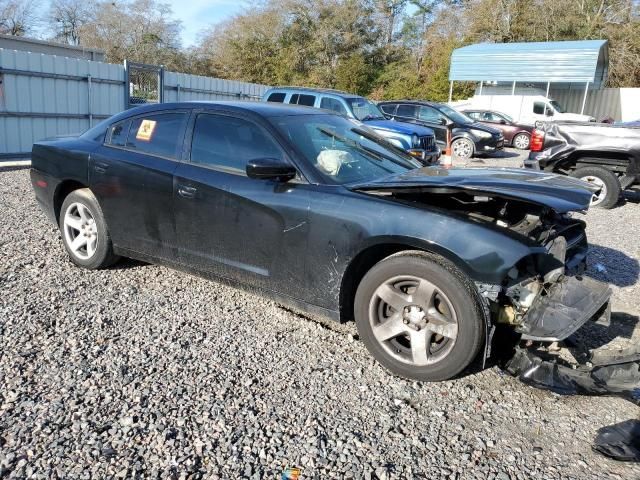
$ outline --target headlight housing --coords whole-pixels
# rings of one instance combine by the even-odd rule
[[[471,133],[475,136],[481,138],[491,138],[492,136],[492,134],[488,132],[481,130],[471,129]]]

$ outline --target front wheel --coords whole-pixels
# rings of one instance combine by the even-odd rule
[[[103,214],[96,198],[88,188],[72,191],[65,199],[62,205],[60,214],[59,225],[63,238],[63,242],[72,262],[79,266],[89,269],[97,269],[106,267],[116,262],[119,257],[114,254],[111,240]]]
[[[406,378],[423,381],[439,381],[452,378],[468,367],[478,354],[484,340],[484,327],[482,310],[475,287],[468,278],[450,263],[439,257],[419,252],[404,252],[384,259],[373,267],[363,278],[357,290],[354,305],[356,322],[359,334],[367,348],[380,364],[393,373]]]
[[[606,209],[612,209],[618,202],[622,191],[620,183],[616,175],[611,171],[601,167],[583,167],[577,169],[571,173],[571,175],[593,185],[600,187],[600,192],[593,195],[591,202],[591,206]]]
[[[517,149],[524,150],[528,150],[530,145],[530,137],[528,134],[520,133],[515,136],[513,140],[513,144]]]
[[[451,149],[454,156],[461,159],[467,159],[472,157],[474,153],[474,146],[473,142],[467,139],[463,138],[455,139],[451,145]]]

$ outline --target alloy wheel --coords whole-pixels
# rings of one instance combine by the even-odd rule
[[[63,220],[65,240],[73,255],[83,260],[88,260],[95,254],[98,242],[98,232],[95,220],[91,212],[83,203],[76,202],[69,205],[65,211]]]
[[[603,180],[595,176],[589,175],[579,178],[582,180],[589,183],[600,187],[599,193],[593,195],[591,201],[591,206],[596,206],[603,202],[607,195],[607,189],[606,185]]]
[[[393,357],[405,363],[417,366],[432,365],[442,360],[451,352],[458,334],[458,319],[452,304],[446,295],[434,284],[422,278],[411,276],[402,276],[389,279],[376,289],[369,304],[369,319],[375,339]]]
[[[525,150],[529,148],[530,140],[528,136],[520,134],[515,137],[514,142],[515,147],[522,150]]]
[[[472,155],[472,147],[469,141],[455,141],[452,147],[454,155],[460,158],[470,158]]]

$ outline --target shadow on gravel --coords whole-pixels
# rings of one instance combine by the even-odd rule
[[[601,281],[621,287],[634,286],[640,276],[640,264],[637,259],[630,257],[621,251],[595,244],[590,244],[588,256],[588,266],[586,275]]]
[[[584,348],[591,350],[599,348],[607,345],[619,338],[631,339],[636,328],[640,320],[638,316],[629,314],[625,312],[611,312],[610,326],[594,322],[588,322],[579,330],[570,337],[571,342],[580,345]]]
[[[126,270],[147,266],[150,264],[145,262],[133,259],[127,258],[123,258],[117,262],[109,268],[115,270]]]

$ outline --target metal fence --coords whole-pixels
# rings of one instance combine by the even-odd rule
[[[103,119],[130,107],[145,103],[197,100],[258,100],[269,86],[164,71],[162,67],[128,63],[118,65],[92,61],[12,50],[0,49],[0,159],[28,158],[33,143],[46,138],[80,133]]]

